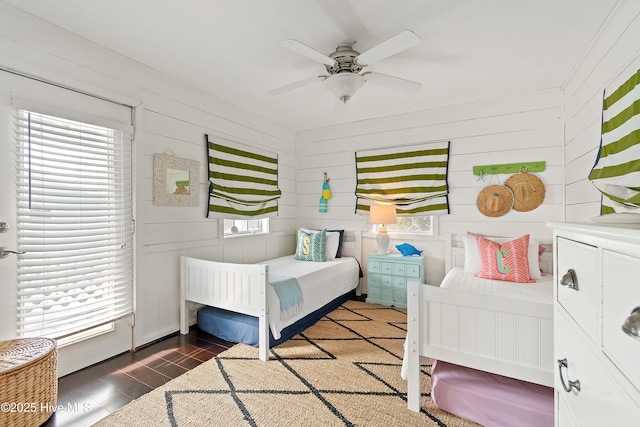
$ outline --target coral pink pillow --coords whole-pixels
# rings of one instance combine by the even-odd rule
[[[474,275],[477,277],[498,280],[522,283],[532,283],[536,281],[530,277],[528,257],[529,236],[528,234],[519,238],[501,244],[490,240],[478,235],[475,236],[480,256],[481,267],[479,272]]]

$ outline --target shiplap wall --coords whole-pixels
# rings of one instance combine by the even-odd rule
[[[148,342],[176,331],[179,312],[175,303],[179,298],[179,257],[183,255],[212,260],[243,263],[256,262],[294,252],[294,234],[296,219],[296,161],[294,133],[281,135],[277,126],[254,127],[247,118],[236,122],[209,112],[208,108],[200,109],[185,105],[175,105],[162,99],[165,106],[144,106],[141,138],[145,141],[138,146],[137,209],[138,221],[139,275],[137,297],[151,310],[137,309],[144,312],[142,319],[137,320],[140,342]],[[204,133],[222,142],[246,148],[258,148],[277,154],[279,162],[279,184],[282,194],[279,204],[279,216],[270,220],[270,235],[226,238],[222,237],[218,219],[206,218],[208,182]],[[191,208],[153,205],[153,155],[169,150],[179,157],[200,160],[200,206]]]
[[[176,303],[179,299],[179,256],[185,255],[212,260],[232,262],[254,262],[291,253],[294,249],[293,236],[296,220],[296,177],[295,134],[291,131],[241,110],[222,101],[179,85],[173,93],[162,91],[163,95],[145,96],[142,106],[142,118],[138,121],[139,129],[136,166],[137,170],[137,210],[138,221],[137,300],[136,343],[145,343],[174,332],[178,324],[179,309]],[[283,193],[279,205],[279,216],[270,222],[271,234],[262,236],[223,238],[218,220],[206,217],[208,184],[205,133],[220,140],[248,148],[255,147],[277,154],[279,161],[279,185]],[[200,160],[200,205],[192,208],[153,205],[153,155],[170,150],[175,156]],[[173,101],[182,98],[184,102]]]
[[[600,214],[600,194],[588,179],[588,175],[596,160],[600,142],[603,90],[610,85],[614,88],[640,68],[640,2],[627,0],[618,3],[597,38],[565,84],[565,130],[566,220],[572,222],[590,222],[592,217]]]
[[[559,88],[391,117],[301,132],[298,136],[298,226],[355,228],[368,231],[368,217],[355,214],[355,152],[359,150],[451,140],[449,171],[450,201],[451,214],[439,217],[439,235],[446,233],[456,236],[471,231],[493,235],[518,236],[527,233],[540,237],[543,242],[551,243],[551,230],[546,227],[545,222],[563,220],[563,150],[562,92]],[[520,162],[546,161],[546,170],[537,174],[546,186],[546,196],[542,205],[530,212],[511,211],[502,217],[494,218],[484,216],[476,207],[477,194],[490,183],[489,178],[479,181],[472,171],[473,166]],[[438,283],[444,273],[444,248],[441,241],[429,239],[405,239],[401,241],[408,241],[424,251],[427,258],[427,281]],[[318,207],[324,172],[328,174],[333,197],[328,203],[328,212],[320,213]],[[374,236],[365,237],[363,251],[373,252],[375,248]],[[511,175],[498,175],[492,178],[491,184],[502,183]]]
[[[171,79],[153,70],[3,4],[0,8],[0,66],[48,80],[60,85],[135,107],[135,135],[136,287],[136,322],[134,344],[138,346],[177,331],[179,327],[179,256],[186,255],[221,261],[251,262],[292,253],[297,214],[295,133],[290,130],[231,104]],[[205,219],[207,186],[205,133],[230,141],[276,153],[279,158],[280,187],[283,193],[280,203],[280,215],[271,222],[271,233],[267,236],[226,239],[220,238],[218,220]],[[200,205],[196,207],[153,206],[153,155],[172,151],[176,156],[200,161]],[[122,349],[111,349],[115,353],[129,349],[129,343]],[[102,359],[112,354],[101,353]],[[86,360],[90,364],[98,360]]]

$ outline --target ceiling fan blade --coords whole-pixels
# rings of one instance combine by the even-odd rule
[[[268,94],[275,95],[279,95],[286,92],[308,85],[324,80],[328,77],[326,76],[316,76],[295,82],[294,82],[281,87],[270,90]]]
[[[421,83],[404,79],[384,74],[372,72],[367,72],[362,74],[366,82],[396,90],[406,93],[415,93],[420,89],[422,85]]]
[[[355,59],[358,64],[362,66],[371,65],[390,56],[417,45],[422,41],[415,33],[410,30],[406,30],[362,53],[357,57]]]
[[[296,40],[292,39],[289,39],[278,42],[280,46],[287,48],[314,61],[318,62],[325,65],[332,66],[337,62],[331,58],[308,46]]]

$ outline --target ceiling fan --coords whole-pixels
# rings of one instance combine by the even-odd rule
[[[278,95],[319,81],[324,81],[326,88],[333,92],[338,99],[345,103],[367,82],[408,93],[414,93],[422,87],[421,83],[371,71],[362,72],[364,68],[402,51],[417,45],[422,41],[413,31],[406,30],[362,53],[355,51],[352,44],[340,44],[333,53],[326,55],[296,40],[291,39],[282,41],[278,44],[323,65],[328,74],[316,76],[299,81],[271,90],[269,94]]]

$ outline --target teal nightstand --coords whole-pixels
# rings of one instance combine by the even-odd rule
[[[406,285],[408,280],[414,280],[424,283],[424,260],[422,256],[405,256],[393,254],[384,255],[370,254],[366,256],[367,262],[367,302],[399,307],[406,308],[407,304],[407,296]]]

